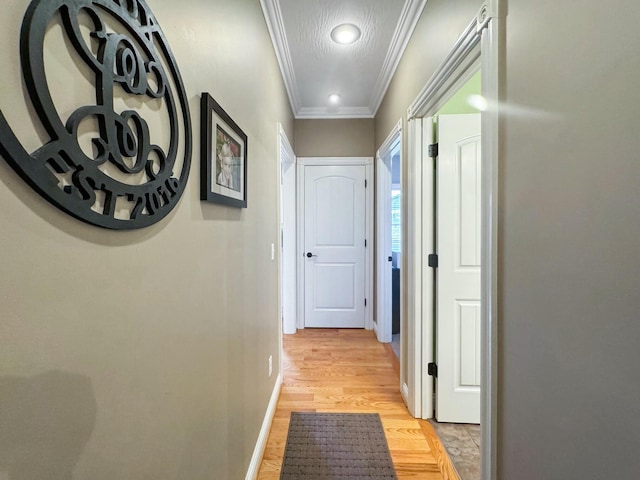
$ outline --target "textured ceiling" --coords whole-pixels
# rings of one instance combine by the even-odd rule
[[[379,105],[424,5],[427,0],[263,0],[261,1],[294,113],[297,118],[328,118],[373,117]],[[331,40],[330,33],[334,27],[343,23],[356,24],[362,32],[360,39],[352,45],[338,45]],[[328,95],[337,92],[342,98],[337,106],[329,105]]]

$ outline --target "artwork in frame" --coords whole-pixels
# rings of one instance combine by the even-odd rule
[[[210,94],[205,92],[201,98],[201,123],[202,127],[201,150],[201,200],[217,203],[224,205],[243,208],[247,208],[247,136],[216,101],[212,98]]]

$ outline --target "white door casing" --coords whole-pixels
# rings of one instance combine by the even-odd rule
[[[438,367],[436,413],[439,422],[480,423],[481,341],[481,124],[480,114],[458,115],[439,115],[438,121],[437,196],[437,251],[438,255],[437,282],[437,363]]]
[[[299,172],[300,238],[299,261],[301,276],[304,280],[302,287],[302,310],[304,317],[304,327],[345,328],[371,328],[370,305],[365,306],[365,301],[369,295],[370,285],[366,280],[370,267],[370,221],[367,216],[367,206],[372,198],[364,185],[371,173],[371,159],[349,163],[349,158],[341,159],[326,159],[321,165],[322,159],[301,159]]]
[[[296,265],[296,158],[289,141],[283,129],[279,126],[280,163],[281,233],[281,253],[280,257],[281,267],[281,289],[283,334],[296,334],[296,317],[297,313],[296,304],[297,300],[296,289],[297,282]]]
[[[421,152],[420,162],[422,166],[421,177],[422,193],[420,214],[422,221],[420,227],[420,240],[422,248],[416,251],[417,257],[421,259],[422,263],[420,283],[417,290],[421,300],[421,318],[422,322],[421,339],[421,366],[434,361],[435,325],[435,274],[434,269],[428,266],[428,256],[435,252],[435,159],[429,155],[429,145],[436,143],[434,117],[423,117],[425,118],[412,120],[420,130],[421,146]],[[435,385],[434,378],[429,375],[427,367],[420,369],[421,377],[421,414],[423,419],[433,418]]]
[[[391,167],[389,156],[381,156],[378,151],[376,170],[376,243],[377,248],[376,261],[376,318],[374,327],[378,341],[385,343],[391,342],[392,302],[392,264],[387,260],[391,254]]]
[[[402,220],[404,225],[403,232],[407,234],[403,241],[404,257],[409,260],[404,263],[406,283],[405,295],[406,309],[402,313],[406,333],[401,335],[401,350],[403,354],[400,363],[401,394],[411,415],[419,419],[423,414],[423,390],[423,368],[422,361],[426,351],[431,344],[423,341],[423,278],[423,207],[422,202],[423,196],[421,179],[423,174],[423,162],[423,118],[413,118],[408,123],[408,143],[407,147],[409,160],[406,164],[406,189],[403,183]]]

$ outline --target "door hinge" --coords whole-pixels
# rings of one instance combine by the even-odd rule
[[[431,158],[436,158],[438,155],[438,143],[434,143],[436,144],[430,144],[428,147],[428,156]]]
[[[367,241],[365,238],[364,242],[364,246],[367,247]]]
[[[427,366],[427,371],[428,375],[437,378],[437,364],[433,362],[429,362]]]
[[[367,188],[368,183],[366,178],[364,181],[365,188]]]
[[[428,266],[432,268],[437,268],[438,266],[438,255],[436,254],[429,254],[428,259]]]
[[[365,297],[364,301],[364,305],[366,308],[367,304],[367,300]]]

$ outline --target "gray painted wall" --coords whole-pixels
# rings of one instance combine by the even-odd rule
[[[640,477],[640,373],[640,316],[638,312],[640,285],[640,113],[640,37],[637,30],[640,4],[621,0],[568,2],[510,0],[507,26],[506,107],[519,107],[506,117],[500,181],[502,192],[500,212],[500,415],[500,466],[502,479],[635,478]]]
[[[295,123],[294,150],[298,157],[313,157],[352,156],[371,157],[375,155],[374,144],[374,119],[296,119]]]
[[[0,477],[12,480],[139,480],[146,479],[231,480],[244,479],[279,368],[278,267],[270,257],[270,243],[278,243],[277,122],[282,122],[291,139],[293,119],[259,2],[252,0],[180,0],[150,0],[149,4],[168,38],[180,68],[189,98],[193,125],[193,155],[189,183],[177,208],[159,224],[136,232],[114,232],[83,224],[48,204],[20,179],[4,160],[0,160],[0,462]],[[248,208],[242,210],[199,202],[200,93],[208,90],[248,135],[249,159]],[[28,0],[6,0],[0,18],[0,107],[27,148],[34,149],[44,142],[21,83],[18,49],[19,29]],[[56,99],[66,106],[84,105],[86,98],[68,85],[85,85],[68,62],[61,67],[65,47],[48,52],[48,76],[56,91]],[[268,378],[268,355],[273,355],[274,375]]]
[[[499,283],[499,479],[508,480],[638,478],[640,474],[640,373],[640,322],[638,312],[640,285],[640,137],[638,131],[640,124],[640,36],[637,32],[640,4],[620,0],[569,2],[509,0],[506,27],[506,59],[500,174]],[[474,15],[480,2],[430,0],[376,119],[376,146],[381,143]]]

